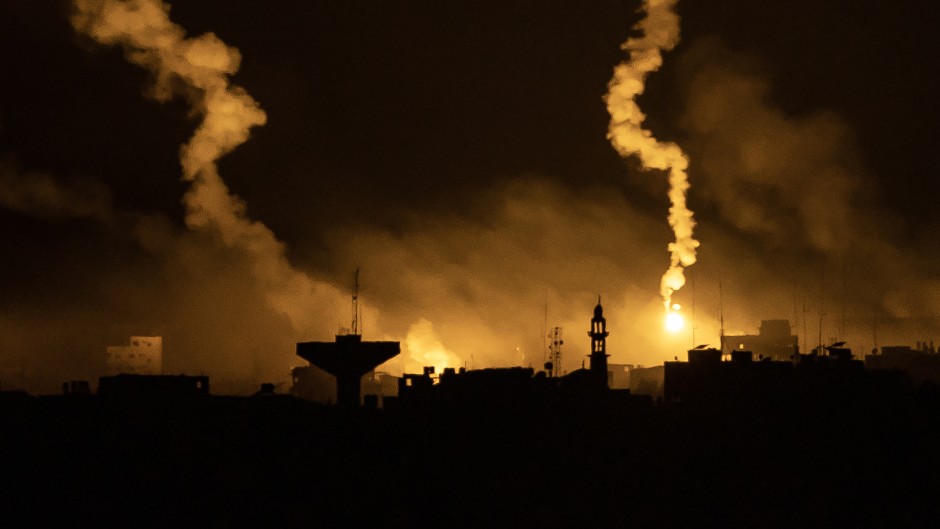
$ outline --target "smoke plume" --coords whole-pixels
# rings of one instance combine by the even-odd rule
[[[189,141],[179,151],[183,179],[192,185],[183,200],[186,207],[186,223],[191,229],[211,231],[227,246],[241,250],[250,256],[252,275],[257,287],[264,291],[267,304],[288,318],[296,332],[309,331],[311,317],[316,311],[318,302],[341,294],[328,284],[317,281],[294,269],[286,258],[284,247],[267,226],[248,217],[244,203],[230,192],[218,172],[217,160],[248,140],[251,128],[265,124],[266,115],[259,105],[243,88],[231,84],[229,77],[237,72],[241,59],[239,50],[228,46],[212,33],[186,39],[184,29],[168,19],[169,6],[159,0],[75,0],[71,22],[76,30],[103,44],[122,46],[128,60],[150,71],[154,77],[152,96],[163,102],[179,94],[187,98],[194,113],[204,118]]]
[[[851,122],[831,110],[813,109],[798,113],[788,112],[776,101],[766,66],[753,54],[733,50],[718,38],[698,40],[677,61],[683,103],[679,125],[683,133],[682,143],[696,160],[697,197],[712,208],[707,230],[710,249],[727,255],[708,254],[709,264],[723,267],[726,305],[743,303],[735,320],[759,312],[758,297],[777,298],[776,314],[786,314],[785,304],[792,304],[791,321],[800,322],[799,334],[821,332],[826,339],[848,341],[856,351],[864,351],[878,343],[906,342],[910,332],[935,332],[940,301],[934,254],[930,248],[906,246],[897,214],[881,205],[878,182],[865,167]]]
[[[668,171],[670,209],[668,221],[674,232],[675,240],[667,246],[671,254],[670,266],[662,277],[660,290],[666,310],[670,311],[672,294],[685,284],[684,269],[696,262],[696,249],[700,244],[693,236],[694,221],[692,211],[686,206],[686,193],[689,188],[687,169],[688,159],[676,143],[660,143],[650,132],[642,127],[645,117],[635,99],[643,93],[647,76],[662,66],[662,52],[670,50],[679,43],[679,18],[673,9],[677,0],[645,0],[643,6],[646,16],[636,26],[642,33],[641,37],[628,39],[621,47],[629,52],[630,60],[615,67],[606,99],[610,120],[608,137],[616,150],[624,157],[637,155],[644,168]]]

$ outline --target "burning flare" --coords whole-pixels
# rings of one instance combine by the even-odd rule
[[[203,120],[189,141],[181,147],[180,160],[183,171],[182,179],[192,183],[183,200],[186,207],[186,223],[190,228],[213,231],[226,246],[239,249],[249,256],[254,277],[266,293],[267,301],[272,308],[288,317],[295,330],[302,331],[315,308],[327,296],[343,297],[341,293],[330,285],[316,281],[293,268],[287,260],[283,245],[265,224],[247,218],[243,201],[231,193],[218,173],[217,160],[246,141],[251,128],[265,124],[267,117],[256,101],[242,88],[231,84],[228,76],[235,74],[240,66],[241,56],[238,50],[228,46],[212,33],[186,39],[184,28],[168,20],[169,6],[160,0],[73,0],[74,10],[70,21],[76,30],[105,45],[121,45],[129,61],[151,71],[155,80],[151,96],[163,102],[176,95],[183,95],[191,104],[193,113],[203,116]]]
[[[629,51],[630,60],[616,65],[605,100],[611,118],[608,134],[612,144],[622,157],[638,155],[644,168],[668,171],[670,207],[668,221],[675,234],[675,241],[668,244],[672,262],[662,278],[660,291],[667,313],[671,310],[671,295],[685,284],[684,269],[696,262],[696,252],[699,242],[693,238],[694,219],[686,204],[686,193],[689,188],[687,171],[688,159],[676,143],[662,143],[655,139],[650,131],[642,128],[645,116],[634,99],[644,91],[647,75],[662,66],[662,52],[670,50],[679,42],[679,18],[674,9],[677,0],[644,0],[643,9],[647,15],[635,27],[643,32],[641,37],[628,39],[620,48]]]
[[[681,306],[678,304],[673,304],[667,312],[664,321],[664,326],[667,331],[673,334],[675,334],[681,331],[685,328],[685,318],[680,314]]]

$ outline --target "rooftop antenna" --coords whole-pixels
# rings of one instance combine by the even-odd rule
[[[561,365],[563,338],[563,328],[555,326],[549,334],[551,339],[551,343],[549,347],[549,361],[551,364],[551,372],[548,374],[552,377],[558,377],[562,375]]]
[[[719,280],[719,308],[720,330],[720,349],[723,356],[725,349],[724,339],[725,333],[724,325],[723,304],[723,295],[722,284]]]
[[[806,289],[803,292],[803,299],[802,303],[803,311],[803,346],[802,350],[808,353],[809,351],[809,331],[806,330],[806,313],[808,312],[806,309]]]
[[[818,339],[818,343],[817,347],[821,355],[823,350],[822,335],[822,331],[824,316],[828,314],[823,312],[824,306],[825,284],[825,264],[821,271],[819,299],[819,316]]]
[[[361,330],[359,326],[360,315],[358,302],[359,290],[359,274],[360,270],[358,266],[355,271],[354,280],[354,291],[352,297],[352,315],[351,330],[350,334],[355,335],[361,335]]]
[[[547,358],[548,352],[547,339],[548,335],[547,320],[548,307],[547,300],[547,291],[546,294],[546,298],[544,308],[543,333],[542,332],[543,344],[543,359]]]

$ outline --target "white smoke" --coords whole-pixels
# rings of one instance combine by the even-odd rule
[[[608,85],[609,91],[606,97],[607,108],[611,118],[608,135],[614,148],[624,157],[637,155],[644,168],[668,171],[670,207],[668,221],[675,234],[675,241],[667,245],[671,255],[670,266],[662,277],[660,290],[666,310],[670,310],[672,293],[685,285],[684,268],[696,262],[696,252],[699,242],[693,238],[694,219],[686,204],[686,193],[689,188],[687,171],[689,162],[679,146],[673,143],[661,143],[647,130],[642,127],[645,116],[636,102],[636,97],[643,93],[647,76],[662,65],[662,52],[671,50],[679,41],[679,18],[674,9],[677,0],[645,0],[643,6],[646,16],[636,26],[642,33],[641,37],[628,39],[621,47],[630,53],[630,60],[615,66],[613,77]]]
[[[294,329],[300,333],[310,328],[312,315],[325,300],[344,297],[337,289],[295,270],[287,260],[283,245],[264,224],[247,218],[244,203],[230,192],[218,172],[217,160],[249,139],[250,128],[266,123],[266,114],[243,88],[230,84],[229,76],[237,72],[241,59],[238,50],[228,46],[212,33],[186,39],[184,29],[168,19],[169,6],[159,0],[73,0],[75,9],[71,21],[76,30],[103,44],[122,46],[128,60],[149,70],[155,78],[152,95],[163,102],[176,95],[185,96],[192,106],[192,111],[202,116],[203,120],[187,144],[182,146],[180,156],[184,180],[192,183],[184,199],[187,225],[192,229],[212,231],[227,246],[241,250],[249,256],[255,286],[263,291],[269,305],[289,319]]]

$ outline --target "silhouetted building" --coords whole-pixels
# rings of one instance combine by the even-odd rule
[[[607,360],[609,355],[606,352],[606,337],[610,334],[606,329],[606,320],[603,316],[603,310],[599,297],[598,302],[594,309],[594,313],[591,323],[591,330],[587,333],[591,338],[590,370],[594,380],[598,387],[609,388]]]
[[[735,350],[731,352],[730,361],[723,361],[721,351],[717,349],[694,349],[688,351],[688,362],[665,362],[664,367],[664,398],[673,401],[721,401],[727,403],[783,403],[837,401],[895,395],[907,388],[904,378],[893,374],[865,371],[863,362],[853,359],[849,348],[831,346],[826,348],[827,354],[800,354],[795,360],[779,361],[766,357],[756,362],[752,351]]]
[[[398,397],[404,400],[425,398],[430,397],[433,391],[434,381],[432,377],[435,369],[433,366],[425,366],[422,374],[413,374],[405,373],[398,379]],[[463,374],[466,370],[462,367],[459,372]],[[446,368],[445,371],[452,368]]]
[[[297,343],[297,355],[314,365],[333,375],[336,379],[337,395],[336,403],[341,406],[359,407],[361,397],[361,378],[369,371],[400,353],[400,343],[389,341],[365,342],[359,334],[336,335],[335,342],[307,342]]]
[[[336,399],[336,380],[334,376],[314,365],[297,366],[291,370],[291,381],[290,394],[295,397],[325,404],[334,404]]]
[[[629,364],[608,364],[608,369],[609,373],[608,380],[608,384],[611,389],[629,389],[630,387],[631,372],[634,366]]]
[[[909,346],[886,346],[882,347],[879,354],[872,354],[866,355],[864,360],[866,368],[876,370],[900,370],[907,374],[915,385],[919,385],[925,382],[940,384],[940,355],[932,348],[925,343],[921,345],[920,349],[916,349]]]
[[[394,376],[382,371],[370,371],[363,377],[361,385],[361,392],[364,399],[375,397],[378,406],[382,407],[386,398],[397,397],[398,393],[398,385],[399,377]]]
[[[794,354],[799,351],[798,342],[798,336],[792,334],[789,320],[779,319],[775,320],[762,320],[758,335],[724,335],[724,353],[734,350],[752,351],[757,358],[767,358],[784,361],[792,360]]]
[[[82,396],[91,395],[91,389],[88,381],[82,380],[74,380],[62,383],[63,395]]]
[[[142,375],[120,374],[121,375],[99,377],[98,395],[104,398],[133,401],[140,400],[178,400],[209,395],[209,380],[207,376],[167,375]]]
[[[706,400],[732,398],[753,398],[764,392],[777,392],[785,390],[787,379],[793,372],[792,363],[768,360],[760,362],[753,362],[753,354],[749,351],[733,350],[730,362],[722,362],[722,350],[714,348],[688,350],[688,362],[674,361],[664,363],[664,399],[669,400]]]
[[[443,412],[454,411],[479,414],[482,410],[497,414],[512,410],[523,413],[551,412],[558,409],[579,410],[583,413],[589,413],[606,406],[630,408],[649,405],[653,401],[647,396],[638,398],[628,389],[627,366],[621,365],[608,366],[605,340],[608,335],[602,307],[599,302],[594,311],[589,334],[591,341],[590,367],[578,369],[559,377],[549,376],[550,371],[535,372],[531,367],[492,368],[473,370],[446,368],[435,382],[433,367],[425,367],[422,374],[404,374],[399,381],[398,397],[402,406],[429,408]],[[618,386],[611,389],[613,379]]]
[[[643,367],[632,367],[630,370],[630,381],[629,388],[632,394],[637,395],[646,395],[654,397],[663,397],[664,373],[664,367],[660,364],[659,366]]]
[[[0,390],[0,404],[9,403],[18,403],[27,401],[31,398],[28,392],[24,390]]]
[[[276,392],[276,384],[272,383],[261,383],[259,389],[251,396],[261,398],[281,397],[283,395],[278,395]]]
[[[625,389],[636,395],[647,395],[655,397],[663,396],[663,366],[644,367],[631,364],[608,364],[608,385],[611,390],[618,390]]]
[[[132,336],[128,345],[110,346],[106,347],[106,363],[107,373],[111,375],[125,374],[157,375],[162,374],[162,337],[156,336]]]
[[[324,404],[334,404],[336,400],[336,379],[330,374],[314,365],[294,367],[291,371],[291,386],[289,392],[292,396],[303,399]],[[377,396],[377,405],[381,406],[386,397],[393,397],[397,395],[399,378],[384,372],[369,371],[362,377],[360,392],[363,399],[371,395]]]
[[[438,383],[434,385],[434,367],[425,367],[423,374],[405,374],[400,380],[399,397],[405,400],[431,396],[439,402],[446,402],[450,404],[469,403],[479,404],[486,403],[498,405],[530,398],[538,382],[534,370],[526,367],[492,368],[473,370],[445,368],[438,379]],[[541,373],[538,380],[553,380]]]

